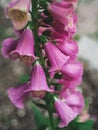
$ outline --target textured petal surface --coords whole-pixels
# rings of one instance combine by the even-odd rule
[[[39,97],[43,96],[44,93],[45,95],[45,91],[52,92],[54,91],[48,87],[45,74],[43,69],[41,65],[37,62],[36,63],[31,73],[30,85],[29,86],[27,90],[24,91],[27,92],[33,92],[35,96],[36,93],[36,96],[40,96]]]
[[[26,97],[28,93],[24,93],[24,90],[27,88],[28,84],[26,83],[16,88],[12,87],[8,89],[8,96],[12,103],[17,107],[21,109],[25,108],[24,107],[24,100]]]
[[[62,67],[61,72],[65,75],[69,77],[75,78],[75,79],[82,76],[83,72],[83,68],[81,63],[77,62],[78,63],[70,63],[66,64]]]
[[[68,125],[68,123],[74,119],[78,114],[77,113],[73,111],[73,109],[63,102],[63,101],[59,99],[57,100],[56,100],[54,105],[55,105],[56,112],[58,113],[60,120],[60,122],[58,126],[61,128],[62,128]]]
[[[16,42],[13,38],[9,38],[7,39],[2,42],[2,46],[1,51],[2,55],[6,58],[10,58],[10,52],[16,49],[17,44],[17,40]]]
[[[56,46],[57,45],[52,44],[54,43],[49,42],[45,44],[45,49],[48,57],[51,64],[50,72],[55,71],[60,71],[63,65],[68,61],[69,57],[69,56],[64,55]],[[53,50],[52,52],[51,54],[51,50]]]
[[[56,44],[59,49],[65,54],[66,54],[70,56],[76,55],[77,54],[79,49],[78,46],[77,42],[75,41],[66,41],[64,42],[59,42]]]
[[[28,64],[31,64],[36,58],[34,54],[34,38],[31,30],[29,29],[25,29],[27,30],[24,30],[18,43],[16,50],[15,49],[12,53],[11,51],[11,55],[18,54],[19,55],[21,60]]]

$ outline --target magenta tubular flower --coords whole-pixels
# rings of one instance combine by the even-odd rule
[[[5,11],[6,16],[12,20],[12,23],[14,27],[16,30],[20,30],[24,28],[29,20],[30,18],[29,12],[30,6],[30,0],[12,0],[14,1],[10,2]]]
[[[10,54],[11,56],[16,55],[18,55],[21,60],[25,63],[27,64],[31,64],[36,58],[34,54],[34,39],[32,31],[29,29],[25,29],[27,30],[24,30],[20,38],[20,39],[16,48],[16,50],[12,51]]]
[[[9,88],[8,91],[8,96],[12,103],[17,107],[21,109],[25,108],[24,107],[24,99],[27,97],[28,93],[24,93],[24,91],[27,87],[28,85],[29,84],[25,83],[24,84],[17,87],[18,88],[13,87]]]
[[[56,99],[54,106],[57,113],[60,119],[60,123],[59,123],[58,127],[62,128],[68,125],[68,123],[69,123],[78,115],[74,112],[73,111],[67,104],[66,104],[60,99]]]
[[[13,55],[13,57],[10,56],[10,52],[14,51],[16,48],[18,41],[13,39],[14,38],[7,38],[9,39],[5,39],[2,43],[2,46],[1,51],[2,55],[6,58],[16,59],[17,57],[17,55]]]
[[[54,91],[50,89],[49,88],[47,84],[46,77],[44,71],[42,67],[39,63],[38,61],[37,61],[31,73],[30,85],[29,85],[27,90],[24,91],[27,92],[32,92],[32,95],[35,97],[39,97],[43,98],[45,94],[45,92],[50,92]]]
[[[61,21],[55,20],[52,24],[53,28],[60,33],[64,33],[63,34],[65,33],[66,35],[66,31],[68,33],[71,33],[73,37],[73,34],[77,32],[77,26],[76,28],[77,20],[77,16],[75,13],[73,16],[65,21],[65,24],[60,22]]]
[[[74,119],[75,119],[82,110],[84,107],[84,102],[82,94],[80,92],[76,92],[70,95],[67,95],[65,99],[62,100],[60,99],[55,98],[55,101],[54,106],[57,113],[60,119],[60,123],[59,123],[58,127],[62,128],[66,126]]]
[[[83,96],[81,92],[78,91],[80,90],[72,90],[68,88],[66,89],[65,89],[59,93],[59,97],[63,99],[63,101],[73,109],[73,111],[79,114],[83,109],[84,107],[84,100]]]
[[[66,8],[61,7],[54,4],[49,4],[48,7],[48,9],[51,14],[55,20],[59,21],[59,22],[64,24],[65,25],[68,20],[69,19],[73,16],[74,12],[74,10],[73,6],[70,6]]]
[[[65,76],[70,78],[77,79],[78,77],[82,77],[83,72],[83,68],[81,63],[77,62],[75,63],[68,63],[62,66],[61,71]]]
[[[79,78],[74,79],[70,77],[70,78],[64,75],[63,78],[64,79],[59,80],[58,83],[61,84],[62,84],[63,89],[67,89],[68,88],[72,90],[72,91],[76,89],[76,87],[80,85],[82,81],[82,77],[77,77]]]
[[[68,41],[64,40],[66,41],[62,41],[62,39],[58,39],[57,41],[56,39],[57,43],[56,46],[65,54],[70,56],[74,56],[77,55],[77,54],[79,50],[78,45],[76,41],[69,41],[71,40]]]
[[[68,24],[65,26],[65,30],[72,33],[73,34],[77,32],[77,26],[76,28],[77,21],[78,19],[76,14],[75,14],[68,20]]]
[[[74,91],[70,96],[69,93],[65,100],[66,104],[67,104],[72,108],[74,112],[79,113],[77,114],[81,113],[82,109],[83,111],[84,105],[84,99],[82,94],[80,94],[82,93],[78,91]]]
[[[66,62],[67,64],[68,59],[69,61],[69,56],[64,55],[56,46],[57,45],[52,44],[54,43],[48,42],[45,44],[45,50],[49,59],[51,66],[50,71],[49,69],[50,72],[55,71],[60,71],[62,67]],[[52,54],[51,52],[52,50]]]
[[[51,33],[50,32],[51,35],[50,36],[53,40],[57,41],[55,40],[62,39],[62,41],[68,40],[72,37],[72,33],[65,31],[67,30],[62,31],[64,30],[60,30],[60,28],[56,29],[52,29],[54,28],[50,29]]]
[[[57,20],[54,20],[52,23],[53,28],[58,32],[63,33],[67,32],[66,31],[65,28],[65,24],[62,23]],[[65,23],[68,24],[68,21]]]

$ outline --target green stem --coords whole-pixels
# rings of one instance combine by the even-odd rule
[[[38,17],[37,19],[38,13],[37,15],[38,11],[37,9],[38,1],[39,0],[32,0],[32,10],[31,15],[32,19],[33,29],[32,31],[34,35],[35,45],[35,49],[37,57],[39,57],[39,60],[41,64],[44,69],[45,72],[48,85],[49,85],[49,79],[50,79],[48,71],[46,66],[45,63],[44,59],[42,55],[39,41],[38,36]],[[48,110],[49,116],[51,128],[51,130],[54,130],[53,119],[53,112],[51,110],[51,106],[48,106],[50,105],[46,102],[49,102],[49,99],[47,94],[45,100]]]
[[[37,11],[37,7],[38,1],[36,0],[32,0],[32,14],[31,14],[33,26],[33,30],[32,30],[34,35],[35,45],[36,54],[39,58],[39,60],[43,67],[46,74],[47,80],[48,84],[49,82],[49,74],[46,66],[45,63],[44,59],[41,52],[40,45],[38,37],[38,24]]]
[[[51,130],[56,130],[54,128],[53,117],[53,113],[49,110],[51,109],[48,110],[50,123],[51,127]]]
[[[49,96],[47,94],[45,101],[46,103],[49,116],[50,124],[50,128],[48,129],[53,130],[55,130],[54,123],[53,113],[51,109],[51,103],[50,105],[49,101],[47,97]]]

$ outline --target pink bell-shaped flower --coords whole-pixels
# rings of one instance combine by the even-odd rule
[[[18,40],[14,40],[13,38],[7,38],[9,39],[5,39],[2,43],[2,46],[1,51],[2,55],[6,58],[16,59],[17,58],[17,54],[16,57],[14,54],[12,58],[10,55],[10,52],[14,51],[16,49],[18,42]]]
[[[84,106],[84,99],[82,94],[79,90],[73,89],[75,90],[72,90],[68,88],[66,89],[65,89],[61,91],[60,90],[59,97],[62,98],[65,103],[71,107],[72,107],[74,112],[79,113],[81,112]]]
[[[30,6],[30,0],[14,0],[10,2],[5,11],[6,16],[12,20],[12,23],[14,27],[16,30],[20,30],[24,28],[29,20],[30,18],[29,12]]]
[[[27,87],[28,85],[29,84],[25,83],[21,85],[16,88],[14,87],[9,88],[8,91],[8,96],[12,103],[17,107],[21,109],[25,108],[24,107],[24,99],[27,97],[28,93],[24,93],[24,91]]]
[[[69,18],[70,20],[70,17],[72,17],[74,13],[74,9],[73,6],[71,6],[64,8],[66,7],[61,7],[57,5],[53,4],[49,4],[48,7],[49,12],[50,12],[54,19],[64,24],[64,26]]]
[[[77,79],[78,77],[82,77],[83,72],[83,68],[81,63],[79,62],[75,62],[77,63],[68,63],[62,66],[61,71],[66,77],[70,77],[74,79]]]
[[[35,63],[35,65],[31,73],[30,85],[29,85],[27,90],[24,91],[27,92],[32,92],[32,95],[35,97],[39,97],[43,98],[45,94],[45,92],[50,92],[54,91],[50,89],[47,84],[45,73],[42,67],[38,61]]]
[[[77,114],[78,113],[75,113],[71,107],[70,107],[60,99],[56,99],[55,102],[54,106],[59,118],[60,118],[60,122],[58,126],[58,127],[62,128],[68,125],[72,120],[76,118]]]
[[[62,79],[57,82],[61,84],[62,84],[63,89],[67,89],[68,88],[72,90],[75,90],[77,86],[79,86],[80,85],[82,81],[82,77],[81,76],[75,79],[71,78],[73,77],[68,77],[64,75]]]
[[[58,127],[62,128],[66,126],[74,119],[78,116],[83,109],[84,107],[84,101],[83,97],[81,93],[76,91],[73,93],[68,92],[68,94],[66,94],[67,91],[65,91],[65,92],[66,97],[64,99],[63,95],[61,98],[63,98],[62,100],[57,98],[55,98],[55,101],[54,106],[59,118],[60,118],[60,122],[58,126]]]
[[[59,49],[65,54],[70,56],[77,55],[78,51],[79,50],[78,45],[76,41],[62,41],[62,39],[55,40],[57,41],[57,44],[56,44]]]
[[[65,31],[59,29],[59,28],[55,30],[56,29],[51,28],[50,31],[51,32],[50,35],[51,38],[56,41],[56,40],[60,39],[64,40],[62,41],[68,40],[72,37],[72,33]]]
[[[25,29],[27,30],[24,30],[19,40],[18,44],[16,48],[17,49],[13,51],[9,54],[12,56],[15,55],[19,55],[18,56],[23,62],[27,64],[31,64],[36,58],[34,54],[34,39],[32,31],[29,29]]]
[[[47,42],[45,45],[45,50],[49,59],[51,66],[50,71],[49,69],[50,72],[55,71],[60,71],[62,67],[66,62],[67,64],[68,59],[69,61],[69,56],[64,55],[57,47],[57,46],[50,42]],[[52,54],[51,52],[52,50]]]

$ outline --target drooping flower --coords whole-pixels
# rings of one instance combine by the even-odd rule
[[[24,99],[27,97],[28,93],[24,93],[24,90],[28,87],[28,83],[25,83],[21,85],[15,88],[16,87],[12,87],[8,89],[8,96],[12,103],[17,107],[21,109],[25,108],[24,107]]]
[[[63,41],[61,40],[63,39],[59,39],[55,41],[57,41],[57,44],[56,44],[59,49],[65,54],[70,56],[74,56],[77,55],[77,54],[79,50],[78,45],[76,41],[69,41],[71,40],[65,41],[67,40]]]
[[[35,65],[31,73],[30,85],[29,85],[27,90],[24,91],[27,92],[32,92],[32,95],[35,97],[39,97],[43,98],[45,94],[45,92],[51,92],[54,90],[51,90],[48,86],[46,79],[45,73],[42,67],[38,61],[35,63]]]
[[[53,17],[53,20],[52,25],[54,29],[55,30],[59,33],[61,34],[65,34],[65,35],[67,34],[69,38],[72,38],[74,33],[78,32],[77,31],[76,25],[77,21],[77,16],[75,12],[75,8],[74,8],[72,3],[64,1],[54,1],[54,2],[48,5],[48,9],[50,13]]]
[[[36,58],[34,54],[34,39],[32,31],[29,29],[25,29],[27,30],[24,30],[20,38],[17,46],[15,50],[10,53],[10,55],[14,56],[12,55],[18,55],[18,56],[21,60],[27,64],[31,64]]]
[[[68,125],[68,123],[72,121],[76,116],[76,112],[75,114],[72,109],[61,100],[59,99],[56,100],[54,105],[56,106],[54,106],[55,108],[57,113],[60,119],[60,123],[59,123],[58,127],[62,128]]]
[[[83,110],[84,106],[84,99],[82,93],[78,90],[71,91],[71,89],[65,89],[67,90],[63,90],[63,92],[60,92],[59,96],[64,99],[64,102],[72,108],[74,112],[78,113],[78,114]]]
[[[62,100],[57,98],[55,98],[55,101],[54,106],[59,118],[60,118],[60,122],[58,126],[58,127],[62,128],[68,125],[71,121],[77,117],[84,107],[84,102],[82,94],[79,92],[75,92],[71,94],[67,94],[69,95],[65,94],[66,96],[66,98],[62,97],[63,98]]]
[[[10,51],[11,52],[15,50],[18,43],[18,40],[16,40],[12,38],[7,38],[9,39],[5,39],[2,43],[2,46],[1,51],[2,55],[6,58],[16,59],[17,58],[17,54],[16,57],[14,54],[12,58],[10,55]]]
[[[64,30],[65,31],[61,30],[59,29],[61,28],[56,29],[56,30],[53,28],[51,28],[50,31],[50,36],[53,40],[57,41],[55,40],[62,39],[62,41],[69,40],[71,37],[72,39],[72,33],[68,32]]]
[[[16,30],[20,30],[24,28],[29,20],[30,20],[29,10],[30,8],[30,0],[14,0],[10,2],[5,11],[6,16],[12,20],[12,23],[14,27]]]
[[[61,71],[66,77],[76,79],[79,77],[82,77],[83,72],[83,68],[81,63],[80,62],[77,62],[73,63],[68,63],[62,66]]]
[[[66,62],[67,64],[67,62],[69,58],[70,57],[66,55],[61,52],[56,46],[57,45],[52,44],[54,43],[48,42],[45,44],[45,50],[49,59],[51,66],[50,71],[49,69],[50,72],[55,71],[60,71],[62,67]],[[52,50],[52,54],[51,52]]]
[[[80,85],[82,81],[82,77],[81,76],[75,79],[74,79],[70,77],[70,78],[64,75],[62,79],[57,82],[62,85],[63,89],[63,90],[68,88],[72,90],[72,91],[76,89],[76,87]]]
[[[66,7],[61,7],[56,5],[52,3],[48,5],[48,9],[51,14],[55,20],[59,21],[59,22],[64,24],[65,25],[67,21],[68,23],[68,19],[69,19],[73,16],[74,12],[74,10],[73,6],[71,6],[64,8]]]
[[[65,90],[63,89],[68,89],[68,88],[72,90],[75,90],[77,86],[79,86],[81,84],[82,80],[83,69],[82,64],[78,62],[73,62],[75,63],[68,63],[64,65],[63,66],[61,70],[62,75],[63,73],[62,79],[61,79],[57,82],[62,85],[62,89]]]

